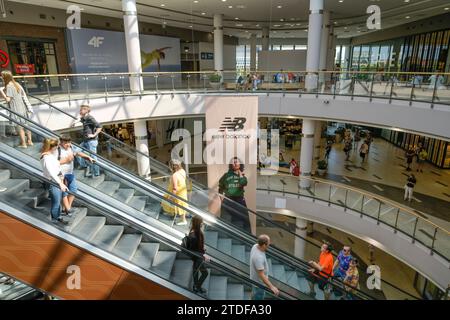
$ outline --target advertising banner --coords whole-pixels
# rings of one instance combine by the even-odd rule
[[[255,211],[256,207],[257,144],[258,97],[216,97],[205,97],[206,119],[206,130],[205,134],[206,146],[204,153],[204,158],[207,164],[208,188],[224,195],[226,197],[220,197],[211,193],[209,197],[209,211],[229,221],[240,228],[246,229],[255,235],[256,229],[256,217],[248,212],[243,206]]]
[[[15,73],[18,74],[35,74],[35,65],[33,64],[14,64]]]

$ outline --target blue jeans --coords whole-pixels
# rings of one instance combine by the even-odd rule
[[[74,194],[78,191],[77,190],[76,178],[74,174],[65,174],[64,177],[66,185],[69,191],[73,194]],[[69,193],[64,191],[62,196],[65,197],[69,195]]]
[[[254,286],[252,288],[252,300],[264,300],[265,292],[265,290],[261,288]]]
[[[61,207],[62,193],[61,189],[60,188],[56,186],[50,185],[49,190],[49,192],[51,200],[51,216],[53,220],[56,220],[60,218]]]
[[[88,155],[90,155],[92,159],[97,160],[97,158],[95,155],[97,152],[98,141],[97,139],[93,139],[91,140],[83,141],[80,146],[92,153]],[[80,166],[84,168],[89,167],[90,169],[90,175],[99,176],[100,172],[99,166],[95,164],[91,163],[84,159],[80,157],[79,160]]]

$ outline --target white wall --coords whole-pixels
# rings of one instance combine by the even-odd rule
[[[276,71],[281,69],[286,70],[297,71],[301,71],[306,70],[306,54],[307,50],[280,50],[276,51],[258,51],[258,69],[265,71]]]
[[[210,53],[214,53],[214,43],[199,42],[199,47],[198,52],[200,64],[200,71],[210,71],[214,70],[214,59],[207,60],[205,59],[201,59],[201,52]],[[224,51],[223,55],[224,59],[224,65],[223,63],[224,70],[235,70],[236,66],[236,46],[232,45],[224,45]]]

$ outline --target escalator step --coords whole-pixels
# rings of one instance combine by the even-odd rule
[[[282,282],[287,282],[286,274],[285,269],[283,265],[275,264],[272,267],[273,272],[273,276],[274,278],[279,280]]]
[[[205,244],[206,244],[214,248],[217,248],[218,242],[218,232],[212,231],[205,231],[204,235],[205,237]]]
[[[75,227],[87,216],[88,209],[83,207],[77,207],[75,212],[72,217],[68,218],[69,223],[64,229],[69,232],[72,232]]]
[[[170,277],[175,261],[176,257],[176,252],[174,251],[158,251],[158,252],[155,257],[152,264],[152,270],[154,271],[161,276],[167,279]]]
[[[148,269],[152,266],[153,261],[159,249],[159,243],[140,243],[140,244],[132,260],[132,261],[143,268]]]
[[[227,297],[227,277],[221,276],[210,276],[208,295],[209,298],[213,300],[225,300]]]
[[[89,241],[93,238],[100,229],[105,225],[106,219],[105,217],[93,216],[87,216],[83,218],[73,230],[73,233],[86,240]]]
[[[1,169],[0,172],[0,183],[6,180],[10,179],[11,174],[10,170],[5,169]]]
[[[0,192],[0,196],[6,195],[10,195],[14,194],[14,195],[18,194],[27,189],[29,189],[30,185],[30,181],[27,179],[10,179],[0,182],[0,187],[8,188],[6,190],[1,193]]]
[[[231,255],[232,251],[232,241],[231,239],[221,238],[223,239],[218,239],[218,244],[217,246],[218,250],[228,255]]]
[[[125,188],[121,188],[117,190],[116,189],[115,193],[111,196],[115,199],[123,203],[128,203],[132,198],[134,194],[134,190],[132,189]]]
[[[130,260],[135,254],[140,243],[142,238],[142,234],[126,234],[121,237],[119,241],[116,245],[113,251],[113,253],[127,260]]]
[[[148,197],[142,196],[133,196],[131,200],[128,203],[128,205],[136,209],[136,210],[143,211],[146,205],[146,198]]]
[[[244,300],[245,296],[244,295],[244,286],[241,284],[237,284],[229,283],[227,286],[227,300]]]
[[[191,287],[193,267],[193,261],[190,259],[176,259],[173,268],[171,278],[171,280],[185,288],[186,288],[190,289]]]
[[[248,263],[248,261],[246,261],[245,252],[245,246],[243,245],[232,245],[232,251],[231,255],[238,260],[244,262],[244,263]]]
[[[292,287],[298,290],[300,290],[299,282],[298,280],[297,273],[294,271],[287,271],[286,274],[287,279],[286,283]]]
[[[96,245],[108,251],[112,250],[119,240],[124,230],[124,226],[112,225],[104,225],[96,234],[92,241]]]
[[[98,187],[98,189],[102,191],[102,193],[104,193],[110,196],[111,196],[119,189],[120,185],[120,183],[115,181],[103,181]]]

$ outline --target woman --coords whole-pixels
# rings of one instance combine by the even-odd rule
[[[410,176],[408,176],[407,181],[404,187],[405,189],[404,200],[407,201],[405,200],[411,201],[413,196],[413,190],[417,181],[414,175],[415,174],[410,174]]]
[[[186,173],[184,169],[183,169],[179,160],[174,159],[169,162],[169,166],[172,172],[172,175],[169,182],[168,191],[169,193],[173,193],[181,199],[174,198],[167,196],[174,203],[180,206],[174,206],[164,200],[162,204],[162,209],[166,212],[176,217],[179,216],[181,217],[181,221],[176,224],[179,225],[187,225],[186,216],[186,211],[181,207],[187,208],[188,203],[180,199],[187,200],[187,194]]]
[[[24,91],[22,87],[13,79],[13,74],[9,71],[6,70],[1,72],[1,76],[5,86],[3,90],[0,90],[1,95],[8,103],[11,110],[25,118],[29,118],[27,113],[32,113],[28,106],[24,103],[24,99],[27,99]],[[18,129],[19,134],[21,142],[19,146],[21,148],[27,148],[27,142],[25,139],[25,131],[23,127],[16,124],[16,129]],[[29,146],[33,146],[31,131],[27,130],[26,132]],[[24,123],[24,120],[13,114],[11,114],[11,118],[12,118],[20,123]]]
[[[344,282],[344,286],[347,293],[347,299],[351,300],[353,299],[353,295],[356,291],[356,289],[359,289],[359,272],[357,266],[358,268],[358,260],[354,257],[350,262],[350,264],[343,282]]]
[[[202,218],[197,215],[192,218],[190,231],[189,236],[189,249],[196,252],[200,253],[204,257],[202,258],[194,256],[193,258],[193,275],[194,283],[193,288],[194,292],[202,293],[203,295],[207,291],[201,287],[208,275],[208,272],[204,264],[204,261],[209,262],[209,258],[205,254],[206,251],[204,247],[204,235],[201,229],[203,222]]]
[[[46,138],[43,143],[40,160],[45,178],[54,182],[58,185],[58,187],[51,184],[48,187],[51,199],[51,212],[52,222],[54,223],[69,224],[65,221],[64,221],[60,215],[61,209],[61,203],[63,192],[67,192],[67,188],[63,180],[60,163],[55,155],[57,151],[56,151],[59,144],[59,140],[52,138]]]

